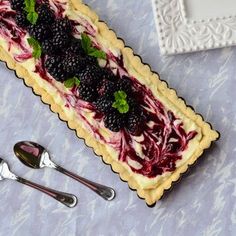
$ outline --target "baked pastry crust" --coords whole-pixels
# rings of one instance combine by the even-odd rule
[[[196,114],[192,108],[186,105],[183,99],[178,97],[175,90],[169,88],[165,81],[160,80],[158,74],[151,71],[150,67],[142,62],[140,57],[134,54],[131,48],[125,46],[123,40],[117,38],[116,34],[103,22],[99,21],[98,15],[86,5],[77,0],[68,0],[71,6],[72,10],[77,11],[89,17],[92,22],[97,28],[97,34],[108,41],[112,45],[120,50],[123,56],[125,64],[129,64],[133,69],[143,76],[147,83],[154,84],[158,91],[160,93],[166,97],[175,107],[191,120],[194,121],[201,130],[202,134],[202,138],[197,149],[188,161],[173,172],[171,174],[164,182],[152,189],[141,189],[133,177],[121,163],[120,161],[114,159],[106,150],[105,145],[94,138],[93,135],[82,127],[79,121],[70,117],[65,113],[60,104],[63,104],[62,98],[55,98],[54,94],[39,85],[34,77],[29,74],[29,72],[12,58],[10,54],[0,45],[0,60],[5,61],[10,69],[15,70],[17,76],[23,79],[26,85],[32,88],[35,94],[39,95],[44,103],[48,104],[53,112],[58,113],[61,120],[67,122],[69,128],[75,130],[78,137],[83,138],[87,146],[92,147],[95,153],[100,156],[105,163],[111,165],[113,171],[119,174],[121,179],[128,182],[129,187],[134,190],[136,190],[139,197],[144,199],[148,205],[152,205],[161,198],[165,190],[170,189],[173,183],[177,181],[181,176],[202,154],[205,149],[209,148],[212,142],[213,141],[219,138],[219,133],[213,130],[210,124],[204,122],[200,114]]]

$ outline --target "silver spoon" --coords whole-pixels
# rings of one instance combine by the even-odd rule
[[[14,149],[15,155],[18,157],[21,162],[29,167],[36,169],[47,167],[52,168],[76,180],[92,190],[106,200],[111,200],[115,198],[115,192],[112,188],[104,186],[105,185],[98,184],[79,176],[73,173],[54,163],[50,158],[50,156],[48,152],[45,148],[38,144],[34,142],[27,141],[23,141],[16,144],[15,143]]]
[[[37,184],[27,180],[18,176],[17,176],[10,171],[7,162],[0,158],[0,181],[5,179],[9,179],[14,180],[20,183],[24,184],[40,191],[52,197],[66,206],[71,208],[76,206],[77,204],[77,197],[71,194],[66,193],[57,191]]]

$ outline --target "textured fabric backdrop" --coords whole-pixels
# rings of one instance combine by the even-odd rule
[[[109,166],[104,165],[100,159],[76,137],[74,132],[68,129],[65,123],[61,122],[55,114],[34,95],[31,90],[23,85],[22,81],[16,78],[13,72],[8,71],[3,63],[0,64],[0,155],[8,161],[13,171],[22,176],[47,186],[76,194],[79,198],[79,205],[73,209],[69,209],[43,194],[14,182],[5,180],[0,183],[0,236],[29,235],[42,236],[105,235],[144,236],[161,235],[165,236],[172,235],[236,235],[236,182],[235,141],[236,127],[235,123],[236,103],[236,48],[228,48],[190,54],[165,57],[160,55],[152,11],[151,0],[84,0],[87,4],[91,5],[106,22],[117,32],[136,53],[140,54],[145,62],[150,64],[153,70],[158,71],[162,79],[167,80],[170,86],[177,89],[179,94],[221,132],[221,139],[211,150],[206,152],[199,162],[185,178],[153,208],[148,208],[144,202],[137,197],[135,192],[129,190],[127,184],[122,182],[117,175],[112,172]],[[38,170],[32,170],[24,166],[14,157],[12,147],[18,140],[33,140],[39,142],[50,150],[56,162],[88,178],[114,187],[118,193],[115,200],[111,202],[106,202],[89,190],[72,180],[50,169]]]

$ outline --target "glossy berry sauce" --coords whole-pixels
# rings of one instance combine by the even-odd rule
[[[182,159],[182,154],[188,147],[189,141],[193,139],[198,133],[194,130],[188,133],[184,130],[182,121],[175,116],[172,111],[166,109],[162,103],[156,99],[150,89],[143,85],[136,79],[130,76],[125,68],[122,55],[115,55],[108,50],[106,67],[111,69],[120,76],[126,75],[130,77],[139,102],[145,110],[147,118],[147,123],[143,125],[143,130],[140,136],[133,136],[125,129],[117,133],[107,130],[108,135],[104,136],[100,130],[104,129],[103,116],[97,112],[93,105],[80,99],[77,88],[69,90],[61,89],[57,82],[47,73],[43,65],[45,59],[43,56],[37,63],[34,72],[40,75],[41,78],[47,81],[58,90],[59,93],[66,103],[65,108],[75,110],[77,115],[82,122],[84,128],[89,129],[93,134],[95,139],[99,140],[117,151],[119,160],[126,163],[131,169],[134,172],[150,178],[153,178],[166,172],[173,172],[176,168],[176,162]],[[7,40],[9,45],[9,51],[13,45],[21,49],[21,54],[15,56],[15,60],[21,62],[31,58],[31,49],[24,43],[23,39],[27,33],[17,27],[13,18],[15,13],[10,8],[9,1],[0,1],[0,34],[2,38]],[[86,33],[92,36],[97,32],[84,18],[78,16],[78,21],[74,24],[82,26]],[[63,16],[64,3],[55,0],[51,2],[52,7],[58,16]],[[94,38],[93,42],[96,47],[100,48]],[[80,32],[75,30],[75,34],[80,34]],[[88,113],[92,119],[87,119]]]

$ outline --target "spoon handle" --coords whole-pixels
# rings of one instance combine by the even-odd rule
[[[57,191],[43,186],[37,184],[23,178],[19,177],[17,177],[16,180],[17,181],[20,183],[24,184],[40,191],[48,195],[65,205],[70,208],[74,207],[77,205],[77,201],[78,201],[76,196],[71,194],[66,193]]]
[[[114,189],[111,188],[97,183],[91,181],[77,175],[65,169],[64,168],[57,165],[56,164],[55,169],[58,171],[72,178],[81,183],[92,190],[100,196],[106,200],[110,201],[114,199],[116,194],[115,193]]]

